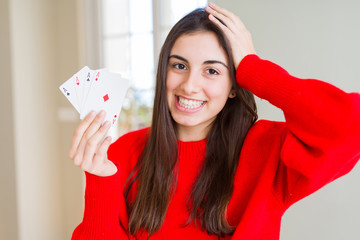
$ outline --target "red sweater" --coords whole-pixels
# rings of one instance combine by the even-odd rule
[[[355,165],[360,157],[360,95],[356,93],[347,93],[327,83],[310,79],[299,79],[292,76],[276,64],[262,59],[255,55],[248,55],[241,62],[237,70],[237,80],[238,84],[283,110],[287,122],[279,122],[260,120],[251,127],[244,142],[234,180],[233,194],[228,206],[226,214],[229,224],[236,227],[234,234],[223,239],[258,240],[262,239],[271,240],[279,239],[280,225],[283,214],[293,203],[307,196],[337,178],[349,172]],[[123,187],[143,148],[143,144],[147,128],[123,135],[110,146],[107,157],[117,165],[118,171],[115,175],[108,177],[99,177],[86,173],[85,211],[82,223],[75,229],[72,239],[128,239],[128,235],[121,226],[127,227],[128,221],[123,193]],[[186,202],[203,160],[206,148],[206,140],[191,142],[178,142],[179,175],[175,193],[171,200],[162,228],[149,239],[219,239],[215,236],[207,234],[193,224],[183,227],[189,216],[186,206]],[[145,233],[137,238],[146,239]]]

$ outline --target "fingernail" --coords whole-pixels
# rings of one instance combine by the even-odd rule
[[[110,122],[108,121],[104,121],[106,122],[102,125],[106,127],[110,126]]]
[[[103,116],[105,115],[105,111],[103,110],[101,110],[98,114],[98,116],[102,117]]]
[[[95,111],[90,111],[89,116],[91,117],[95,116],[96,112],[95,114]]]

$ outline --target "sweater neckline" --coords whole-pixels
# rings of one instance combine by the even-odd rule
[[[196,144],[205,142],[206,144],[207,138],[204,138],[204,139],[192,141],[185,141],[177,140],[178,144],[180,143],[181,144]]]
[[[204,154],[205,152],[207,140],[205,137],[205,139],[194,141],[190,141],[186,142],[178,140],[177,141],[178,147],[178,151],[179,155],[192,156],[196,155],[200,153],[200,155]]]

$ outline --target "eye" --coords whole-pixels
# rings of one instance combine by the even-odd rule
[[[211,69],[207,69],[206,72],[207,73],[211,75],[217,75],[220,73],[214,69],[210,68]]]
[[[174,63],[176,64],[172,64],[173,67],[177,69],[183,70],[187,68],[186,67],[184,64],[178,63]]]

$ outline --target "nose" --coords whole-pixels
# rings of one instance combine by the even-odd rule
[[[181,85],[181,87],[184,92],[185,93],[189,95],[199,92],[201,88],[201,74],[196,72],[197,71],[190,71],[184,79]]]

